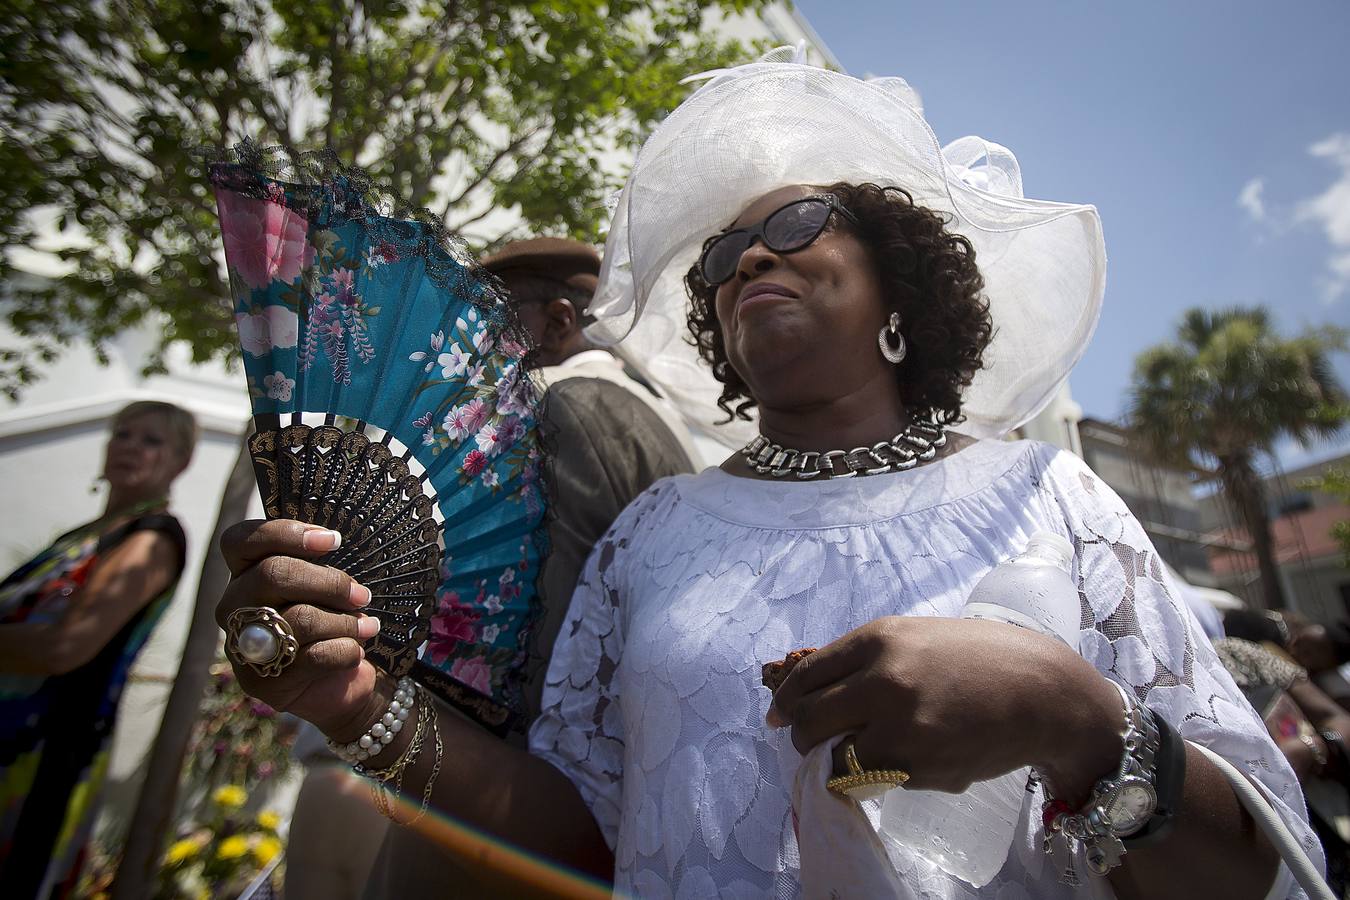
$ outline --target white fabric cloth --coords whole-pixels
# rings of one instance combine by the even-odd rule
[[[696,469],[704,466],[705,456],[695,444],[688,428],[679,414],[673,407],[627,374],[622,361],[606,350],[586,350],[569,357],[557,365],[538,369],[536,373],[545,386],[570,378],[599,378],[622,386],[655,412],[668,427]]]
[[[1076,457],[1039,442],[982,441],[936,463],[909,472],[836,481],[782,483],[736,478],[716,469],[659,481],[624,512],[588,560],[554,651],[546,682],[543,713],[531,731],[531,749],[573,779],[616,853],[616,890],[647,898],[799,896],[799,857],[790,810],[790,793],[800,760],[787,733],[764,726],[771,695],[760,683],[761,665],[800,647],[819,646],[883,615],[956,616],[975,583],[994,565],[1020,551],[1034,531],[1051,529],[1072,541],[1083,613],[1082,654],[1105,675],[1132,690],[1190,740],[1212,748],[1268,788],[1281,815],[1314,859],[1322,858],[1292,772],[1180,602],[1142,528],[1118,497]],[[1084,894],[1053,881],[1040,849],[1039,804],[1029,802],[1009,860],[992,883],[976,891],[916,857],[894,857],[906,885],[923,898],[1082,898]]]
[[[819,744],[807,753],[797,771],[794,781],[791,806],[796,823],[806,823],[797,829],[802,896],[829,898],[893,898],[897,900],[912,900],[916,895],[899,876],[875,827],[859,804],[828,791],[827,784],[833,773],[833,750],[845,737],[837,736]]]

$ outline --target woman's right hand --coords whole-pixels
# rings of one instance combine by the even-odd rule
[[[222,628],[233,611],[247,607],[272,607],[287,621],[300,647],[295,660],[277,676],[263,677],[242,661],[229,660],[242,688],[253,697],[312,722],[332,738],[343,740],[358,734],[374,719],[385,699],[377,695],[377,669],[364,658],[363,644],[378,632],[379,620],[359,611],[370,603],[371,592],[340,570],[308,561],[337,548],[337,533],[293,520],[250,520],[233,525],[221,537],[221,551],[233,576],[216,609],[216,619]]]

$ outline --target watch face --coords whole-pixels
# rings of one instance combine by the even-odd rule
[[[1105,811],[1112,830],[1119,835],[1127,835],[1143,827],[1156,809],[1157,801],[1154,789],[1146,780],[1135,778],[1128,778],[1121,784],[1106,807]]]

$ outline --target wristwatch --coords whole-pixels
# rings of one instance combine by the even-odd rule
[[[1157,809],[1158,799],[1155,787],[1155,769],[1160,743],[1159,730],[1151,710],[1126,695],[1127,709],[1127,729],[1124,741],[1125,746],[1119,770],[1096,783],[1088,808],[1089,823],[1098,831],[1107,831],[1119,838],[1131,836],[1144,828]]]
[[[1117,832],[1127,849],[1158,843],[1169,834],[1174,824],[1183,798],[1186,763],[1185,741],[1167,721],[1146,707],[1142,707],[1156,730],[1158,738],[1158,747],[1154,756],[1152,785],[1156,800],[1150,815],[1139,827],[1127,833]]]
[[[1086,806],[1076,814],[1061,801],[1048,796],[1042,812],[1046,829],[1046,853],[1071,854],[1080,846],[1085,852],[1087,868],[1101,877],[1120,864],[1126,850],[1156,842],[1169,833],[1179,805],[1184,781],[1185,743],[1168,723],[1114,682],[1125,706],[1124,750],[1119,768],[1097,782]]]

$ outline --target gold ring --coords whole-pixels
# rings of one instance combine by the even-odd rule
[[[298,652],[298,643],[289,624],[275,609],[268,607],[243,607],[232,612],[226,620],[226,650],[230,657],[247,665],[261,677],[275,677],[295,660]]]
[[[876,798],[895,788],[903,786],[910,778],[909,773],[901,769],[864,770],[857,759],[854,739],[851,735],[844,740],[844,761],[849,774],[832,778],[827,781],[826,786],[831,792],[857,800],[866,800]]]

